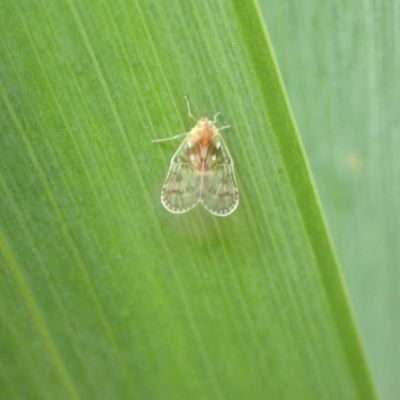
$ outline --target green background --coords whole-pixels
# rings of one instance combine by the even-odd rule
[[[400,245],[400,167],[398,154],[400,147],[400,44],[399,28],[400,4],[397,0],[379,3],[369,0],[323,4],[317,1],[264,1],[260,2],[300,132],[332,234],[358,324],[382,399],[397,399],[400,395],[399,365],[400,359]]]

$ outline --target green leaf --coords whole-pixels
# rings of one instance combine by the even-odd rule
[[[289,95],[321,197],[322,202],[343,269],[358,324],[382,399],[400,399],[400,383],[398,371],[400,360],[399,332],[400,280],[399,270],[400,260],[400,189],[399,185],[400,117],[400,49],[398,45],[399,1],[376,2],[370,1],[357,1],[346,3],[332,2],[323,6],[317,1],[304,0],[294,4],[290,1],[261,1],[264,13]]]
[[[349,309],[334,254],[276,64],[258,11],[251,1],[187,2],[146,1],[142,2],[17,0],[3,5],[1,17],[0,74],[1,87],[0,198],[0,321],[0,394],[5,398],[72,399],[278,399],[375,399],[375,392]],[[151,143],[151,139],[168,137],[192,129],[182,96],[188,95],[194,115],[210,117],[221,110],[220,125],[232,125],[222,133],[234,160],[240,191],[240,207],[226,219],[212,216],[200,206],[184,215],[169,214],[160,203],[159,194],[172,155],[179,143]]]

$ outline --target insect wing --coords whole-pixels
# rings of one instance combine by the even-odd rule
[[[238,187],[234,173],[234,168],[232,159],[226,146],[219,133],[210,145],[207,162],[209,166],[208,172],[204,175],[202,185],[201,200],[204,207],[211,213],[218,216],[226,216],[232,213],[238,205],[239,201],[239,194]]]
[[[173,157],[168,174],[162,189],[161,198],[162,203],[166,209],[173,213],[183,213],[190,210],[198,204],[200,200],[201,177],[191,163],[191,158],[195,149],[189,146],[188,145],[190,133],[182,143]]]

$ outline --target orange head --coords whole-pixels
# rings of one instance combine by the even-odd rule
[[[211,141],[214,137],[217,132],[217,129],[212,121],[206,118],[201,118],[194,128],[194,132],[201,146],[208,146]]]

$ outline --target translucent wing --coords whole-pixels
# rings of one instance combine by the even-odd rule
[[[234,171],[233,162],[228,150],[219,133],[210,144],[210,148],[208,154],[208,160],[209,170],[204,174],[202,183],[201,200],[204,207],[213,214],[219,216],[226,216],[232,213],[238,205],[239,201],[239,193]]]
[[[171,165],[166,179],[162,189],[161,200],[166,209],[173,213],[183,213],[193,208],[199,203],[200,199],[201,176],[192,165],[191,161],[194,149],[188,145],[188,138],[186,138],[176,152],[171,161]]]

